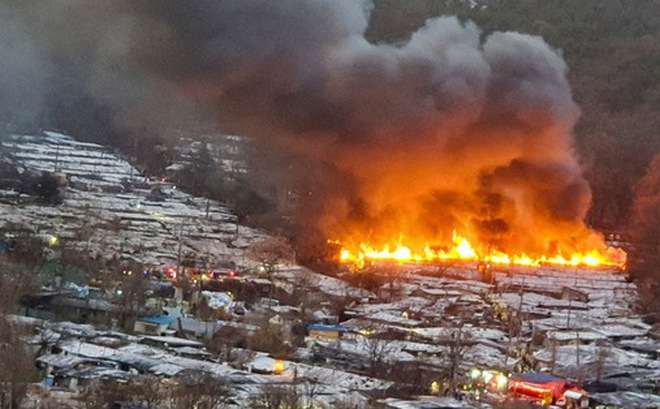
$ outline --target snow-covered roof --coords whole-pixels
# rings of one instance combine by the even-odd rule
[[[603,393],[593,393],[589,395],[593,400],[604,404],[627,408],[632,408],[647,409],[660,407],[660,396],[647,393],[627,391],[617,391],[619,392]]]
[[[420,288],[419,291],[430,296],[437,297],[456,297],[460,296],[464,294],[464,292],[457,290],[448,289],[432,288]]]
[[[577,331],[564,330],[562,331],[548,331],[547,336],[560,342],[565,342],[577,340],[588,342],[598,341],[607,339],[607,337],[600,332],[587,330],[585,331],[575,330]]]
[[[176,321],[170,324],[170,328],[177,330],[181,329],[186,332],[189,332],[200,338],[210,338],[217,332],[224,327],[240,328],[249,331],[253,331],[258,328],[254,325],[231,321],[225,321],[221,320],[213,321],[205,321],[191,317],[179,317]]]
[[[419,326],[421,323],[421,321],[416,320],[403,317],[401,314],[393,314],[389,312],[383,311],[372,314],[369,314],[366,318],[370,319],[370,320],[403,326],[412,327]]]
[[[182,347],[184,346],[201,348],[205,345],[198,341],[189,340],[184,338],[175,337],[169,336],[144,336],[143,339],[174,347]]]
[[[560,367],[574,368],[603,361],[605,365],[618,368],[633,367],[641,368],[660,369],[660,362],[653,360],[642,354],[632,351],[628,351],[614,347],[590,345],[567,345],[556,347],[553,353],[552,347],[548,347],[534,354],[537,361],[550,363],[555,360],[555,366]]]
[[[424,399],[409,400],[394,398],[388,398],[381,401],[387,408],[402,409],[436,409],[441,408],[452,409],[473,408],[477,407],[467,401],[460,401],[453,398],[445,397],[428,397]]]
[[[469,334],[470,340],[477,341],[485,339],[500,342],[506,341],[508,338],[504,332],[495,328],[490,328],[467,326],[465,326],[460,330],[467,334]],[[421,337],[431,339],[448,339],[459,330],[455,327],[427,327],[425,328],[416,328],[411,330],[412,332]]]
[[[0,139],[0,156],[5,155],[19,168],[35,171],[60,171],[66,174],[70,182],[62,204],[56,207],[45,207],[28,203],[19,207],[0,203],[0,226],[10,222],[22,223],[37,231],[51,230],[56,235],[69,238],[94,256],[132,260],[145,264],[159,265],[176,259],[180,241],[183,245],[183,251],[207,255],[209,259],[217,258],[241,260],[247,246],[268,236],[262,232],[243,226],[236,227],[236,218],[228,209],[217,202],[191,196],[171,186],[162,201],[150,201],[150,186],[135,168],[111,151],[97,144],[79,142],[68,136],[52,132],[47,132],[42,135],[14,135]],[[81,239],[77,234],[84,224],[92,237]],[[132,184],[130,190],[124,187]]]
[[[635,327],[628,325],[614,323],[612,324],[603,324],[598,326],[593,329],[607,337],[626,337],[628,338],[644,336],[649,333],[650,329],[649,327],[643,327],[635,326]]]
[[[38,357],[36,361],[46,366],[50,366],[57,369],[69,368],[74,367],[82,363],[90,362],[94,362],[94,360],[89,359],[73,355],[55,354],[45,354]]]
[[[275,368],[275,364],[276,360],[270,356],[259,355],[247,363],[245,366],[250,372],[254,371],[258,373],[262,373],[269,374],[274,372]]]

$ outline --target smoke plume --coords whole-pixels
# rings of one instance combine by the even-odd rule
[[[21,26],[15,22],[12,12],[0,3],[0,130],[13,131],[16,127],[27,128],[34,126],[41,113],[39,108],[42,96],[41,87],[47,72],[47,62],[39,54],[33,42]]]
[[[154,74],[140,63],[135,45],[138,39],[149,35],[136,9],[139,2],[121,1],[114,2],[75,0],[56,1],[40,0],[26,2],[11,0],[0,0],[0,46],[10,51],[0,54],[0,64],[9,68],[2,71],[0,91],[16,89],[14,93],[23,104],[20,108],[21,112],[32,113],[36,127],[59,127],[74,124],[74,128],[62,130],[104,133],[103,125],[111,125],[137,137],[146,127],[161,133],[192,112],[191,103],[185,100],[171,82]],[[10,102],[0,107],[1,112],[12,106]],[[74,135],[84,138],[90,135]],[[112,120],[104,121],[105,116]]]
[[[305,209],[297,214],[313,219],[300,221],[319,227],[326,236],[342,238],[354,232],[362,239],[385,243],[400,235],[445,243],[455,228],[483,242],[512,251],[543,252],[583,232],[582,222],[590,201],[590,191],[573,153],[571,132],[578,115],[566,77],[566,63],[540,38],[514,33],[494,33],[482,38],[479,28],[451,17],[432,18],[403,45],[372,44],[363,37],[368,24],[369,3],[350,1],[245,1],[197,2],[182,9],[176,2],[160,2],[148,10],[149,17],[164,31],[158,50],[167,50],[168,59],[157,53],[149,61],[166,77],[175,81],[187,96],[214,105],[222,123],[240,133],[257,137],[267,148],[303,157],[318,165],[297,175],[305,184]]]
[[[174,94],[213,109],[224,129],[254,138],[265,164],[278,157],[277,166],[269,168],[257,185],[265,188],[284,184],[283,201],[298,200],[297,219],[302,232],[320,232],[323,237],[350,241],[353,237],[387,244],[400,235],[426,242],[446,243],[455,229],[489,247],[515,252],[545,252],[574,246],[587,232],[582,221],[590,203],[590,191],[572,149],[572,129],[579,115],[566,78],[567,64],[541,38],[512,32],[481,33],[477,26],[449,17],[431,18],[402,45],[372,44],[365,37],[371,3],[353,0],[201,0],[190,2],[171,0],[99,2],[100,8],[72,0],[64,13],[61,6],[50,6],[49,17],[72,24],[61,35],[42,40],[59,50],[84,54],[94,63],[83,62],[96,95],[123,109],[121,120],[132,121],[135,116],[159,116]],[[29,14],[50,3],[41,1]],[[73,7],[77,21],[67,20]]]

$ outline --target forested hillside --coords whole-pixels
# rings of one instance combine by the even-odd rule
[[[588,222],[595,227],[605,230],[621,230],[628,224],[635,185],[644,174],[653,156],[660,151],[660,2],[651,0],[516,0],[474,1],[470,2],[446,0],[375,0],[368,34],[373,42],[395,42],[404,40],[428,18],[445,14],[457,15],[462,21],[472,20],[486,33],[493,31],[515,31],[542,36],[551,46],[561,51],[569,66],[569,74],[575,99],[583,112],[576,130],[576,148],[581,158],[593,192],[593,203]]]

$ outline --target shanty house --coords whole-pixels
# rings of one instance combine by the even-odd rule
[[[354,332],[350,327],[339,325],[312,324],[307,326],[309,334],[309,338],[324,339],[338,339],[345,336],[347,334]]]
[[[136,319],[134,326],[134,331],[140,333],[154,335],[163,335],[169,332],[168,328],[171,323],[175,321],[175,318],[168,315],[160,315],[162,316],[150,317],[143,317]]]

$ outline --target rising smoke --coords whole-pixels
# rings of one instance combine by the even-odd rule
[[[36,127],[63,127],[65,131],[93,132],[104,133],[103,125],[111,125],[139,137],[141,130],[148,128],[161,132],[176,124],[180,118],[191,113],[190,104],[177,91],[172,83],[155,75],[140,65],[134,46],[136,39],[145,36],[144,27],[130,2],[115,2],[75,0],[54,1],[42,0],[30,1],[0,0],[0,45],[4,52],[0,54],[0,65],[4,68],[0,76],[2,90],[13,90],[12,99],[3,98],[0,112],[4,113],[21,101],[20,111],[38,116],[34,121]],[[89,138],[88,134],[75,134],[81,138]],[[111,122],[103,121],[104,117],[111,117]],[[73,129],[65,129],[73,124]]]
[[[76,54],[94,95],[119,108],[118,120],[129,123],[177,111],[180,95],[197,104],[212,107],[223,128],[257,140],[257,152],[278,164],[261,173],[254,185],[266,189],[285,184],[284,198],[293,191],[299,201],[297,220],[303,234],[320,232],[322,237],[343,239],[353,234],[384,244],[401,235],[443,243],[457,230],[487,245],[513,252],[543,252],[569,245],[586,232],[582,221],[590,203],[590,191],[572,149],[572,129],[578,115],[566,77],[566,63],[540,38],[511,32],[483,35],[475,25],[449,17],[430,19],[402,45],[374,44],[365,39],[371,3],[352,0],[201,0],[190,2],[175,0],[97,2],[98,9],[87,1],[32,2],[23,23],[42,22],[35,34],[52,53]]]
[[[12,13],[0,3],[0,131],[14,131],[19,128],[25,129],[35,126],[41,113],[40,106],[41,105],[43,81],[46,77],[48,69],[48,62],[40,56],[33,42],[21,26],[14,21]]]

